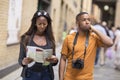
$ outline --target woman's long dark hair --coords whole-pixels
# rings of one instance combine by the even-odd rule
[[[31,36],[32,35],[37,31],[36,21],[38,17],[39,18],[40,16],[44,16],[47,20],[48,24],[46,28],[44,33],[45,35],[51,43],[54,53],[55,53],[55,40],[53,35],[52,26],[51,21],[52,23],[52,21],[49,15],[46,11],[42,10],[38,11],[37,10],[33,16],[32,20],[31,21],[31,25],[27,32],[24,33],[21,37],[21,41],[20,42],[24,44],[22,45],[26,46],[28,43]]]

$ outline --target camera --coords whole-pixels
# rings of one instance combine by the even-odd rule
[[[83,69],[84,67],[84,60],[80,59],[76,59],[78,60],[72,60],[72,67],[78,69]]]

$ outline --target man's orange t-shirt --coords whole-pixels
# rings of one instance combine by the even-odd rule
[[[104,46],[104,45],[98,36],[94,33],[90,33],[89,35],[89,39],[88,43],[89,43],[86,50],[86,53],[84,61],[84,68],[82,70],[78,69],[72,68],[72,53],[71,53],[72,51],[74,38],[76,34],[77,33],[73,33],[73,34],[67,36],[64,41],[63,44],[61,54],[66,56],[68,60],[67,62],[67,66],[64,78],[64,80],[93,80],[93,76],[94,64],[96,53],[97,46],[98,47]],[[73,59],[81,58],[82,60],[84,57],[84,52],[85,46],[86,36],[78,36],[76,44],[74,48],[74,54]]]

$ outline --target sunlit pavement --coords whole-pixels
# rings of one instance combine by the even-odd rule
[[[95,66],[94,76],[94,80],[120,80],[120,70],[116,70],[114,64],[113,65],[113,60],[106,59],[106,62],[104,66],[100,66],[100,65]]]
[[[104,66],[100,66],[100,65],[95,66],[94,76],[94,80],[120,80],[120,71],[114,69],[113,61],[112,60],[108,60],[107,58],[106,63]],[[16,71],[14,71],[10,74],[1,79],[0,80],[22,80],[22,77],[21,79],[20,75],[22,68],[17,69]],[[54,67],[55,76],[55,80],[59,80],[58,77],[58,65]],[[61,46],[58,46],[56,52],[57,57],[60,58],[60,56]]]

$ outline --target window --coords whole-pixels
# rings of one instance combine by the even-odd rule
[[[9,8],[8,19],[8,32],[7,45],[9,45],[14,44],[19,42],[18,37],[18,33],[20,29],[21,24],[20,26],[21,22],[21,16],[22,4],[22,0],[10,0],[9,4]]]

